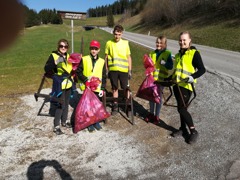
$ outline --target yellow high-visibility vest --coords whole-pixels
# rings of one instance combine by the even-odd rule
[[[72,69],[72,63],[69,63],[67,60],[69,58],[69,54],[67,52],[66,62],[65,60],[65,62],[59,59],[60,58],[64,58],[55,53],[52,53],[52,55],[54,59],[55,62],[60,61],[60,62],[55,64],[57,64],[57,75],[61,76],[62,75],[66,72],[65,71],[69,74],[71,73]],[[68,89],[72,87],[72,81],[67,78],[63,80],[61,84],[63,90],[64,89]]]
[[[168,58],[171,54],[172,53],[168,50],[166,50],[162,52],[158,58],[157,60],[157,55],[155,51],[150,52],[149,56],[153,61],[155,68],[154,73],[153,71],[153,76],[155,81],[163,81],[165,77],[166,79],[168,76],[168,69],[163,65],[161,65],[161,60],[164,60],[166,63]]]
[[[127,40],[124,40],[120,39],[120,41],[116,42],[113,40],[108,41],[106,45],[105,52],[108,56],[108,67],[109,71],[118,71],[127,73],[128,71],[129,64],[128,60],[128,56],[131,54],[129,44]]]
[[[179,85],[180,86],[190,90],[191,91],[193,91],[191,84],[188,83],[178,83],[189,76],[191,76],[195,71],[194,66],[193,68],[192,62],[194,55],[196,51],[196,49],[189,49],[191,50],[187,50],[183,56],[181,58],[180,53],[179,53],[175,55],[175,62],[174,69],[173,78]],[[196,83],[197,82],[195,78],[194,83]]]
[[[97,59],[94,67],[93,68],[92,60],[90,55],[88,55],[83,57],[82,56],[83,68],[83,75],[89,78],[87,79],[90,79],[92,77],[98,77],[102,82],[102,74],[105,61],[104,59],[100,58]],[[80,80],[80,88],[82,91],[86,89],[84,82],[81,82]],[[101,82],[95,91],[96,92],[100,92],[101,88]]]

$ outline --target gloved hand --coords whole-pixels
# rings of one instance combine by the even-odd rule
[[[58,63],[64,62],[64,58],[63,57],[59,57],[55,62],[56,66]]]
[[[128,73],[128,79],[130,80],[132,76],[132,70],[129,70]]]
[[[188,76],[188,78],[187,82],[189,83],[193,83],[194,82],[194,78],[192,76]]]
[[[165,65],[167,63],[163,60],[161,60],[160,64],[163,65]]]
[[[98,94],[99,97],[102,97],[104,95],[104,91],[102,90],[100,90],[100,92]]]

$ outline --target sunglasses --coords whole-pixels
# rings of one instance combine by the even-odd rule
[[[59,48],[63,48],[68,49],[68,45],[64,46],[65,45],[59,45]]]

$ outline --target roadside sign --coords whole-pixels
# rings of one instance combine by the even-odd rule
[[[58,10],[57,13],[60,14],[61,18],[66,19],[70,19],[71,21],[71,29],[72,33],[71,31],[72,37],[72,54],[74,51],[74,32],[73,27],[74,29],[74,24],[73,20],[85,20],[86,18],[86,13],[84,12],[76,12],[66,11],[62,11]]]

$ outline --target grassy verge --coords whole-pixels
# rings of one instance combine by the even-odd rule
[[[191,19],[176,25],[170,27],[166,27],[155,25],[149,24],[151,25],[145,25],[141,23],[141,19],[140,15],[139,15],[126,20],[123,25],[129,31],[135,32],[143,34],[148,34],[150,31],[150,35],[155,36],[162,34],[166,35],[169,39],[178,40],[178,36],[180,32],[185,31],[191,31],[193,43],[224,49],[229,50],[236,51],[240,52],[240,20],[236,19],[221,21],[205,23],[198,19]]]
[[[86,18],[86,20],[74,20],[74,25],[81,26],[91,25],[94,26],[107,26],[107,17],[105,16],[101,17],[98,17]],[[121,19],[122,15],[116,15],[115,14],[114,19],[115,24],[117,24],[120,19]],[[71,20],[64,19],[64,24],[69,25],[71,24]]]
[[[61,38],[65,38],[69,40],[71,45],[71,30],[70,26],[65,25],[54,25],[42,26],[25,29],[21,36],[13,46],[9,49],[3,53],[1,53],[0,60],[3,66],[0,67],[0,95],[1,97],[14,95],[19,94],[28,93],[32,93],[36,92],[39,86],[43,73],[44,73],[43,68],[51,52],[56,49],[57,41]],[[92,39],[95,39],[101,42],[101,47],[100,56],[104,58],[104,50],[106,41],[112,38],[112,35],[106,32],[99,29],[95,29],[90,31],[86,31],[79,27],[75,27],[74,30],[74,52],[80,52],[82,37],[84,43],[83,54],[85,55],[89,53],[89,44]],[[150,51],[135,44],[130,43],[132,54],[134,67],[133,72],[134,76],[132,80],[136,90],[142,78],[138,78],[144,75],[143,70],[142,60],[144,53],[148,53]],[[51,82],[49,79],[49,83],[45,83],[46,87],[51,87]],[[71,52],[71,49],[68,50]]]
[[[33,93],[37,91],[43,72],[43,67],[51,51],[56,49],[56,43],[60,38],[64,38],[68,39],[71,45],[71,30],[70,21],[65,20],[63,25],[47,25],[25,29],[15,44],[9,49],[3,53],[0,53],[0,60],[2,64],[0,68],[0,97],[16,94]],[[151,35],[165,34],[168,38],[177,40],[179,32],[189,30],[192,34],[194,43],[216,47],[240,52],[240,29],[238,24],[234,20],[215,23],[208,25],[197,26],[189,23],[184,23],[171,27],[165,28],[154,25],[144,26],[140,23],[141,19],[139,15],[127,20],[123,23],[124,28],[130,31],[146,34],[150,32]],[[104,47],[107,40],[112,38],[112,35],[99,29],[95,29],[90,31],[85,31],[82,27],[82,25],[105,25],[106,17],[100,18],[90,18],[85,21],[74,21],[74,52],[80,52],[81,46],[81,39],[83,38],[84,45],[83,50],[83,54],[85,55],[89,53],[88,44],[93,39],[100,41],[101,47],[100,56],[104,58]],[[132,89],[136,91],[144,77],[144,69],[142,63],[142,59],[144,54],[149,52],[149,50],[133,43],[130,43],[133,61],[133,78],[131,82]],[[122,17],[120,16],[115,17],[115,22]],[[50,82],[45,86],[50,87],[51,81]],[[71,46],[69,52],[72,52]]]

